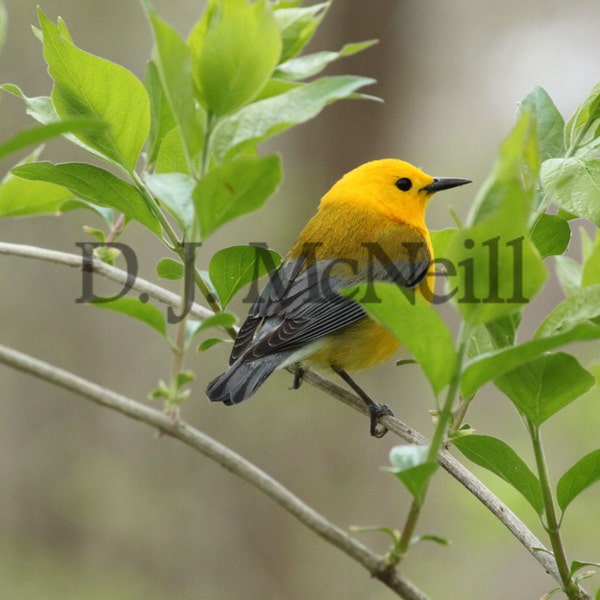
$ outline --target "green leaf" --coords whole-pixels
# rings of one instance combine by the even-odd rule
[[[501,440],[489,436],[477,435],[470,435],[454,439],[453,443],[463,455],[473,462],[497,475],[515,488],[528,502],[539,515],[543,514],[543,500],[539,481],[526,464],[511,447]]]
[[[307,55],[291,59],[279,65],[273,75],[276,78],[295,81],[307,78],[315,75],[321,72],[331,63],[341,58],[353,55],[367,49],[377,43],[377,40],[370,40],[365,42],[346,44],[339,52],[331,52],[325,51]]]
[[[471,329],[467,346],[467,357],[474,358],[487,353],[492,353],[502,348],[513,347],[515,343],[518,327],[520,323],[520,313],[513,313],[482,325],[477,325]]]
[[[24,129],[8,140],[0,144],[0,159],[10,154],[18,151],[32,145],[37,145],[58,136],[71,132],[81,132],[98,131],[105,128],[105,124],[99,121],[95,121],[88,119],[69,119],[61,122],[57,122],[35,126],[30,128]]]
[[[466,398],[471,398],[485,383],[514,369],[526,362],[540,356],[542,353],[550,351],[570,343],[582,341],[588,341],[600,339],[600,328],[590,323],[582,323],[565,332],[532,340],[519,345],[480,355],[467,365],[461,379],[461,393]]]
[[[103,131],[92,133],[78,133],[76,137],[115,163],[132,173],[149,131],[150,119],[149,98],[142,83],[130,72],[119,65],[80,50],[64,34],[64,28],[52,24],[39,9],[39,15],[44,44],[44,55],[54,82],[52,98],[57,114],[63,119],[78,117],[90,118],[103,121],[108,127]]]
[[[158,174],[182,173],[190,176],[190,169],[183,140],[180,131],[178,127],[174,127],[163,137],[156,160],[155,171]]]
[[[227,339],[213,338],[204,340],[198,347],[197,350],[199,352],[203,352],[209,349],[215,345],[220,343],[224,343],[231,342],[231,340]]]
[[[226,311],[222,311],[212,315],[197,323],[190,335],[195,335],[207,329],[216,327],[226,329],[232,327],[236,324],[237,320],[236,316],[232,313]]]
[[[374,80],[361,77],[347,76],[322,77],[316,81],[295,88],[285,93],[256,102],[244,108],[227,118],[219,121],[213,133],[211,146],[217,160],[222,161],[243,144],[250,142],[254,144],[283,131],[297,124],[305,122],[317,116],[327,104],[351,95],[360,87],[374,83]]]
[[[566,296],[570,296],[577,292],[581,287],[582,279],[582,265],[570,257],[568,256],[554,256],[555,267],[555,271],[562,289]]]
[[[124,213],[128,217],[136,220],[157,235],[161,234],[160,225],[148,207],[144,198],[135,187],[107,171],[87,163],[73,163],[53,164],[49,162],[37,162],[13,168],[13,173],[22,178],[52,183],[66,187],[76,196],[99,206],[109,207]]]
[[[570,568],[569,575],[572,576],[578,571],[585,567],[591,566],[594,567],[600,567],[600,563],[596,562],[592,562],[573,560],[571,563]],[[580,580],[594,575],[596,571],[592,571],[587,574],[583,574],[579,577],[575,577],[575,582]]]
[[[18,85],[8,83],[0,85],[0,89],[18,97],[22,99],[25,103],[27,114],[31,116],[40,123],[47,124],[60,119],[54,109],[50,96],[32,97],[27,97]]]
[[[52,98],[48,96],[32,97],[27,97],[19,87],[13,84],[3,84],[0,88],[20,98],[24,101],[26,109],[26,113],[42,124],[50,124],[62,121],[57,113],[52,102]],[[89,145],[74,135],[67,133],[63,136],[73,143],[83,148],[87,151],[105,160],[106,158],[102,153]],[[102,122],[95,119],[93,123],[102,123]],[[107,124],[103,122],[103,126],[106,131]]]
[[[181,262],[168,258],[162,258],[157,264],[156,268],[158,276],[164,279],[173,280],[178,280],[183,278],[184,274],[184,266]]]
[[[540,177],[545,193],[550,196],[553,202],[563,209],[573,214],[591,221],[600,227],[600,204],[597,200],[600,190],[600,159],[584,160],[576,156],[571,156],[567,158],[546,160],[542,165]]]
[[[522,101],[519,110],[520,113],[531,110],[535,116],[540,160],[543,161],[549,158],[561,157],[565,154],[564,133],[564,120],[551,98],[543,88],[538,86]]]
[[[145,175],[144,179],[149,189],[153,195],[160,200],[170,213],[174,216],[184,232],[188,241],[193,241],[193,236],[195,219],[194,202],[192,198],[192,194],[196,183],[192,177],[182,173],[163,173],[165,174]]]
[[[554,354],[547,354],[537,357],[493,380],[495,384],[513,403],[519,412],[538,427],[549,418],[589,390],[595,384],[595,379],[588,371],[584,369],[574,357],[568,354],[559,352]]]
[[[280,8],[274,11],[276,22],[281,34],[282,41],[281,62],[284,62],[301,53],[301,52],[311,39],[326,13],[331,1],[304,7]]]
[[[528,224],[536,192],[536,176],[538,169],[537,145],[535,131],[535,121],[529,112],[524,112],[511,133],[501,146],[499,157],[492,173],[480,191],[469,219],[470,226],[458,232],[448,250],[448,257],[451,263],[456,266],[458,282],[454,299],[464,318],[472,325],[493,321],[505,315],[518,311],[534,297],[546,279],[546,270],[539,254],[529,238]]]
[[[571,155],[576,150],[584,146],[597,137],[596,132],[600,119],[600,84],[597,84],[590,92],[588,96],[565,125],[565,138]]]
[[[456,229],[449,228],[442,230],[430,230],[430,235],[432,243],[434,257],[444,259],[447,257],[448,249],[454,237],[457,233]]]
[[[204,16],[191,33],[189,43],[192,50],[194,73],[201,102],[206,109],[217,115],[227,114],[252,101],[266,84],[279,61],[282,45],[280,34],[270,5],[264,0],[258,0],[252,4],[245,0],[211,0]]]
[[[390,452],[390,461],[393,467],[383,469],[394,474],[405,486],[414,498],[417,503],[422,503],[429,481],[436,470],[438,466],[436,462],[429,462],[426,460],[428,452],[428,446],[394,446]]]
[[[373,282],[344,290],[345,295],[354,298],[370,316],[388,328],[412,354],[420,365],[437,396],[448,385],[455,374],[457,366],[457,356],[454,347],[452,334],[437,311],[413,290],[406,291],[391,283]]]
[[[149,95],[151,115],[151,121],[147,145],[147,161],[148,165],[152,165],[156,162],[159,149],[166,134],[172,129],[176,127],[176,123],[174,119],[166,96],[163,89],[158,68],[155,62],[152,60],[148,62],[148,67],[144,83]]]
[[[154,10],[148,7],[147,11],[154,34],[155,40],[155,47],[153,51],[154,62],[161,89],[160,98],[164,99],[170,108],[170,119],[166,119],[168,125],[163,128],[163,138],[167,131],[169,122],[175,123],[183,141],[188,170],[192,171],[193,159],[200,152],[204,136],[201,124],[195,106],[195,96],[192,72],[192,55],[188,46],[175,30],[158,16]]]
[[[557,501],[562,511],[565,511],[568,505],[582,492],[590,486],[600,480],[600,450],[595,450],[585,456],[563,474],[557,485]]]
[[[117,312],[134,318],[153,328],[164,337],[166,338],[166,321],[162,312],[154,305],[142,302],[136,298],[130,298],[122,297],[109,302],[98,300],[90,302],[91,305],[100,308]]]
[[[542,258],[554,255],[562,255],[568,247],[571,236],[571,230],[567,221],[559,216],[542,213],[535,223],[531,231],[531,238]]]
[[[530,111],[522,111],[512,130],[501,145],[498,158],[490,175],[481,188],[469,215],[468,224],[471,227],[494,217],[504,216],[508,209],[514,210],[510,216],[520,229],[527,224],[535,195],[535,176],[539,170],[539,158],[537,149],[536,120]],[[510,196],[509,191],[515,192],[516,199]]]
[[[535,338],[543,338],[566,332],[573,328],[576,325],[587,321],[600,315],[600,284],[596,284],[588,286],[577,291],[572,295],[561,302],[549,313],[539,327],[535,334]]]
[[[411,538],[410,545],[411,546],[425,541],[434,543],[443,546],[450,546],[450,541],[437,535],[425,534],[424,535],[414,536]]]
[[[227,330],[231,328],[236,324],[237,320],[236,316],[230,312],[222,311],[214,314],[201,321],[190,319],[186,320],[185,342],[184,347],[187,349],[194,336],[203,331],[212,327],[220,328]],[[212,338],[206,341],[207,345],[206,349],[217,343],[221,342],[232,341],[232,340]],[[204,350],[200,346],[198,349],[199,353]]]
[[[210,279],[217,292],[222,308],[226,307],[237,292],[247,284],[276,269],[281,261],[279,254],[271,250],[257,246],[234,246],[220,250],[214,254],[209,265],[209,273]]]
[[[218,228],[233,219],[249,212],[259,209],[270,195],[275,191],[281,179],[281,170],[279,157],[274,155],[261,158],[240,158],[221,165],[213,169],[199,181],[193,192],[193,198],[196,209],[196,221],[203,240]]]
[[[584,262],[581,280],[581,287],[585,287],[596,284],[600,284],[600,236],[596,231],[596,238]]]
[[[74,198],[71,192],[63,187],[42,181],[28,181],[10,174],[5,177],[0,186],[0,217],[16,217],[59,213],[63,204]]]

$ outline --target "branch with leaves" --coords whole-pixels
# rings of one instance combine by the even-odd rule
[[[298,1],[211,0],[186,40],[144,0],[142,5],[154,36],[154,48],[144,82],[123,67],[77,47],[63,19],[54,23],[39,10],[39,36],[53,86],[49,96],[29,97],[15,84],[3,84],[2,90],[20,99],[38,124],[0,144],[0,157],[38,145],[5,177],[0,188],[0,217],[52,214],[85,208],[94,211],[102,225],[88,228],[90,254],[85,265],[179,311],[173,336],[161,309],[132,297],[92,303],[140,320],[162,334],[173,354],[167,382],[160,381],[152,396],[163,400],[169,416],[120,398],[121,410],[189,443],[189,428],[172,420],[186,398],[194,374],[185,369],[185,357],[199,331],[218,332],[200,347],[201,352],[235,334],[236,316],[226,306],[243,287],[278,265],[279,255],[265,248],[235,246],[219,250],[213,257],[202,256],[202,244],[224,224],[262,207],[282,179],[279,155],[260,156],[256,145],[318,115],[329,103],[346,98],[372,98],[358,91],[373,80],[355,76],[320,76],[330,63],[368,48],[373,42],[347,44],[337,52],[302,53],[328,10],[329,2],[305,7]],[[502,144],[498,158],[464,225],[432,234],[436,258],[446,269],[445,301],[453,301],[462,322],[456,337],[431,304],[408,298],[393,285],[374,285],[379,302],[363,305],[366,311],[396,334],[426,374],[436,403],[435,424],[430,441],[412,434],[411,445],[392,448],[390,470],[409,491],[413,500],[401,527],[382,527],[393,539],[384,561],[355,544],[349,552],[404,598],[424,597],[395,573],[415,541],[432,480],[441,464],[492,510],[558,582],[560,590],[573,600],[589,597],[580,584],[592,562],[571,559],[560,529],[573,499],[600,479],[600,450],[593,450],[556,479],[540,436],[544,423],[596,386],[597,364],[583,365],[563,348],[575,342],[598,342],[600,334],[600,236],[581,232],[582,260],[563,255],[570,249],[572,224],[577,217],[596,229],[600,224],[599,196],[600,89],[597,85],[566,123],[544,90],[537,88],[521,103],[515,127]],[[476,433],[465,420],[482,387],[492,382],[519,412],[531,444],[533,468],[506,441]],[[157,264],[158,277],[179,281],[180,294],[173,294],[112,266],[127,258],[121,240],[133,222],[149,231],[171,255]],[[503,478],[522,494],[538,516],[548,536],[550,552],[446,450],[451,444],[471,461]],[[565,295],[540,320],[532,337],[521,329],[522,309],[542,291],[550,269],[555,271]],[[95,162],[55,163],[41,160],[44,142],[63,135]],[[66,387],[75,377],[6,349],[3,361]],[[0,253],[33,257],[80,266],[82,259],[40,249],[0,244]],[[355,398],[314,373],[307,373],[306,380],[353,405]],[[407,436],[409,428],[386,416],[388,429]],[[78,380],[79,391],[90,398],[91,384]],[[205,307],[191,303],[194,290],[202,296]],[[340,545],[348,535],[331,526]],[[113,393],[97,389],[96,401]],[[0,10],[0,37],[5,18]]]
[[[185,441],[176,434],[181,426],[188,427],[180,418],[176,422],[162,414],[156,422],[156,411],[75,376],[59,370],[58,381],[55,376],[45,377],[56,368],[11,349],[5,348],[0,354],[0,362],[67,388],[87,398],[165,431],[162,424],[169,422],[169,434]],[[560,583],[560,574],[550,552],[544,548],[543,544],[509,508],[447,451],[441,451],[438,458],[440,465],[495,515],[556,581]],[[181,305],[181,297],[139,277],[131,282],[128,273],[95,258],[85,268],[122,286],[129,282],[134,290],[174,309]],[[19,257],[50,262],[73,268],[82,269],[85,263],[80,256],[30,246],[0,242],[0,255]],[[353,394],[315,372],[307,371],[305,375],[305,382],[316,387],[350,407],[368,416],[368,412],[363,401]],[[384,421],[387,429],[411,444],[421,447],[427,446],[429,442],[427,438],[395,417],[387,416]],[[214,314],[197,304],[190,306],[190,315],[205,322],[214,319]],[[271,498],[273,486],[262,489],[264,479],[259,477],[251,482]],[[227,468],[235,472],[244,471],[248,460],[244,459],[239,469]],[[383,561],[387,567],[381,570],[390,575],[390,564],[381,557],[377,561]],[[232,452],[228,464],[235,463],[237,455]],[[287,503],[283,500],[275,500],[287,509]],[[370,570],[371,560],[362,564]],[[193,430],[205,439],[204,433]],[[215,458],[212,454],[201,452],[211,458]],[[147,414],[154,415],[149,419],[143,418]],[[304,523],[312,529],[312,522]],[[113,398],[110,403],[104,398]],[[307,509],[310,513],[314,513],[313,509]]]

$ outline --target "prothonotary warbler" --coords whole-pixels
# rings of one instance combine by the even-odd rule
[[[371,419],[371,434],[380,438],[387,430],[378,421],[380,416],[393,414],[386,405],[375,403],[350,377],[347,372],[368,368],[391,357],[399,347],[398,339],[383,326],[370,318],[359,304],[341,294],[345,287],[369,281],[390,281],[407,288],[418,288],[426,284],[425,276],[433,266],[433,252],[425,217],[428,201],[435,192],[470,183],[468,179],[431,177],[406,161],[386,159],[366,163],[343,176],[322,198],[317,213],[306,225],[283,262],[252,306],[236,337],[227,370],[208,385],[207,394],[211,401],[220,401],[227,405],[236,404],[251,396],[274,370],[291,365],[295,368],[294,388],[300,385],[305,365],[331,369],[345,380],[368,406]]]

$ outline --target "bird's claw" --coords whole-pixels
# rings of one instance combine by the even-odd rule
[[[373,437],[380,438],[386,434],[388,430],[382,423],[379,423],[379,418],[385,416],[394,416],[394,414],[390,408],[384,404],[374,403],[369,405],[370,419],[370,432]]]

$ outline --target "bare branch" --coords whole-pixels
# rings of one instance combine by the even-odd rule
[[[366,568],[375,577],[406,600],[428,600],[425,595],[386,563],[384,557],[378,555],[352,537],[345,531],[329,521],[297,497],[281,484],[248,460],[181,420],[172,418],[163,412],[152,408],[93,383],[60,368],[0,344],[0,362],[84,397],[99,405],[110,409],[155,428],[164,434],[179,440],[257,488],[298,519],[303,524]]]

